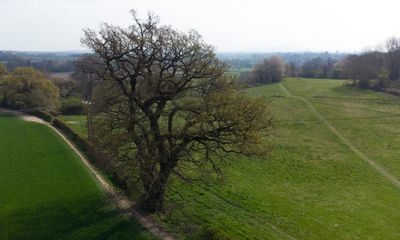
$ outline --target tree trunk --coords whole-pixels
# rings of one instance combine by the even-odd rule
[[[163,211],[164,204],[164,200],[165,192],[170,173],[170,169],[163,167],[161,167],[159,172],[153,175],[146,174],[153,179],[148,179],[143,182],[143,186],[145,191],[142,202],[142,209],[148,213],[153,213]]]
[[[88,138],[89,142],[91,143],[93,139],[93,117],[92,108],[92,104],[90,101],[87,107],[87,122]]]

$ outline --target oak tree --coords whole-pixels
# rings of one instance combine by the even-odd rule
[[[149,14],[146,19],[141,21],[132,10],[133,24],[126,28],[104,24],[100,31],[86,30],[82,43],[92,50],[103,66],[100,71],[93,68],[101,82],[97,86],[93,101],[95,116],[95,139],[97,148],[116,159],[128,162],[133,166],[132,175],[136,172],[143,189],[142,206],[147,212],[155,212],[163,209],[164,196],[169,179],[173,174],[184,179],[190,171],[207,166],[220,172],[219,162],[229,154],[255,155],[264,154],[266,150],[263,146],[271,126],[271,116],[263,99],[250,97],[232,88],[229,80],[224,75],[226,66],[216,56],[212,47],[204,42],[196,31],[185,33],[177,31],[168,26],[162,26],[156,16]]]
[[[22,67],[15,69],[3,78],[3,86],[2,90],[8,105],[12,107],[21,108],[43,108],[47,110],[56,110],[59,106],[59,91],[55,84],[48,80],[43,73],[32,68]]]

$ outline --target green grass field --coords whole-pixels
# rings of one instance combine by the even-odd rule
[[[270,156],[263,158],[236,158],[226,159],[225,178],[222,184],[209,182],[199,185],[188,185],[176,180],[172,183],[176,191],[169,192],[168,199],[174,211],[165,226],[187,236],[193,232],[197,225],[212,226],[231,239],[400,239],[400,229],[397,225],[400,221],[400,189],[362,160],[331,131],[311,110],[303,101],[286,95],[278,83],[245,90],[251,95],[262,96],[270,103],[275,115],[274,148]],[[352,89],[343,86],[344,81],[331,80],[287,79],[282,83],[293,95],[307,98],[321,114],[360,150],[391,173],[400,178],[400,138],[398,138],[400,130],[400,98],[372,91]]]
[[[0,120],[0,239],[5,240],[85,239],[136,239],[143,240],[154,239],[137,223],[123,217],[107,201],[104,193],[93,177],[80,161],[74,152],[62,141],[60,137],[46,126],[35,123],[24,122],[16,117],[1,115]]]
[[[348,88],[343,86],[346,81],[334,80],[304,79],[287,79],[281,84],[294,96],[288,96],[279,83],[246,89],[247,94],[262,97],[269,103],[274,114],[274,133],[271,138],[274,147],[272,153],[264,158],[254,158],[232,157],[224,162],[224,178],[222,182],[206,180],[190,185],[174,178],[167,198],[168,206],[172,211],[167,218],[159,219],[165,227],[185,239],[193,239],[193,235],[200,231],[199,226],[215,229],[227,239],[302,239],[306,240],[329,239],[400,239],[400,229],[398,225],[400,221],[400,189],[364,161],[353,151],[298,97],[302,97],[312,103],[315,109],[355,147],[391,174],[400,180],[400,98],[378,92]]]
[[[81,137],[85,139],[86,138],[88,137],[87,128],[86,123],[87,119],[86,115],[71,115],[65,116],[61,115],[56,117],[62,121],[68,126],[76,133]]]

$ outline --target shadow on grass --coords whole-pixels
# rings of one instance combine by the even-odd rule
[[[49,202],[37,206],[15,210],[7,214],[2,213],[0,205],[0,239],[5,240],[31,240],[80,239],[84,240],[93,239],[131,239],[140,240],[155,239],[141,227],[138,223],[123,216],[106,202],[103,196],[96,195],[83,198],[79,200],[64,200]]]

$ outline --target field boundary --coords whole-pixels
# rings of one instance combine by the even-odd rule
[[[120,191],[107,182],[104,178],[100,173],[63,133],[57,129],[49,123],[35,116],[24,114],[20,112],[2,108],[0,108],[0,112],[10,113],[17,116],[26,121],[33,122],[44,125],[48,127],[54,131],[78,156],[85,166],[89,171],[95,178],[97,182],[105,191],[111,198],[112,202],[121,212],[125,216],[136,220],[146,229],[156,237],[162,240],[175,240],[175,238],[171,235],[155,224],[154,221],[143,215],[135,209],[135,204],[131,201]]]
[[[321,114],[317,111],[313,104],[310,101],[303,97],[293,95],[288,89],[284,87],[282,83],[279,84],[283,92],[289,97],[294,98],[300,100],[305,103],[310,110],[333,132],[336,136],[360,158],[365,162],[369,164],[373,169],[386,178],[396,187],[400,189],[400,182],[397,178],[384,168],[374,161],[370,159],[370,158],[357,148],[347,139]]]

